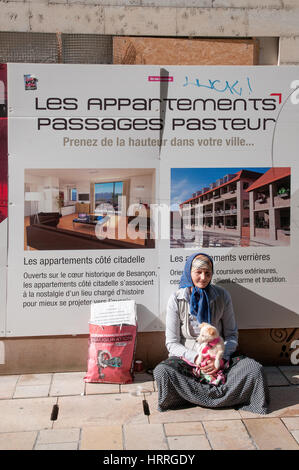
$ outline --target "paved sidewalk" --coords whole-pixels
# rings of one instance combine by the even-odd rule
[[[151,375],[143,373],[137,374],[134,384],[126,385],[102,384],[86,384],[83,380],[85,372],[0,376],[0,450],[183,450],[208,450],[212,449],[245,450],[268,450],[272,449],[299,450],[299,366],[265,367],[270,388],[271,401],[270,414],[263,416],[231,409],[214,410],[198,407],[161,413],[157,411],[157,395],[156,386]]]

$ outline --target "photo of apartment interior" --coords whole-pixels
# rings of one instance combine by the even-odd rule
[[[154,237],[151,231],[153,225],[150,219],[150,205],[155,201],[155,169],[100,169],[25,169],[24,208],[25,222],[24,249],[50,250],[103,249],[125,249],[154,248]],[[138,218],[139,224],[133,224],[135,218]],[[98,238],[99,228],[102,236]]]
[[[264,173],[243,169],[233,174],[228,173],[214,182],[191,195],[193,196],[179,205],[185,226],[191,230],[201,229],[206,233],[224,234],[237,237],[243,240],[249,240],[262,243],[266,245],[289,245],[290,236],[290,168],[272,168]]]

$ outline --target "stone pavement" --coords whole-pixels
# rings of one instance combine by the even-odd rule
[[[144,373],[136,374],[135,383],[126,385],[104,384],[88,384],[83,381],[84,372],[56,373],[0,376],[0,450],[177,450],[216,450],[220,449],[235,450],[270,450],[274,449],[299,450],[299,366],[281,366],[279,367],[266,367],[271,398],[270,413],[265,416],[229,409],[221,409],[215,410],[198,407],[160,413],[157,410],[157,396],[156,385],[151,375]]]

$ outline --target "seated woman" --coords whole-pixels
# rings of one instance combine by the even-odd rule
[[[196,253],[187,259],[178,290],[172,294],[168,302],[166,320],[166,346],[169,352],[169,358],[157,365],[154,371],[154,377],[158,386],[158,411],[185,407],[191,404],[209,408],[232,407],[260,414],[267,414],[267,407],[269,400],[269,394],[263,368],[259,363],[252,359],[234,354],[238,343],[238,332],[230,294],[222,287],[211,284],[213,272],[213,259],[207,255],[202,253]],[[199,379],[194,372],[194,367],[201,365],[197,363],[198,355],[195,348],[196,343],[195,339],[198,335],[200,330],[199,325],[203,322],[209,323],[217,328],[224,341],[225,347],[224,354],[225,366],[223,372],[225,376],[225,382],[218,385],[212,385]],[[212,357],[202,369],[203,373],[212,375],[218,372]]]

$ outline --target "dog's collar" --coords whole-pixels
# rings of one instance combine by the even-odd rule
[[[218,337],[208,343],[208,345],[213,346],[215,346],[218,342],[219,344],[220,338]]]
[[[209,349],[216,345],[220,340],[220,338],[218,337],[216,338],[210,342],[203,348],[202,353],[205,354],[209,351]]]

